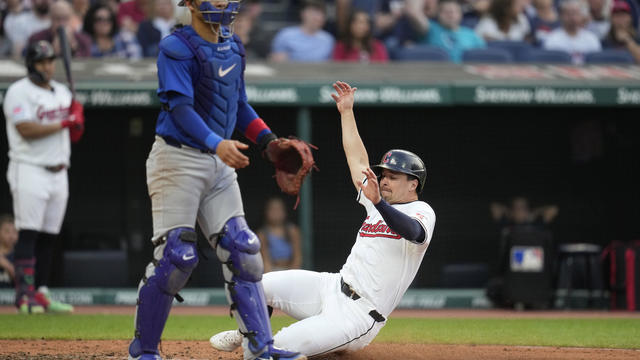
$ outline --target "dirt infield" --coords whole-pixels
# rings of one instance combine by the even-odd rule
[[[366,360],[370,359],[381,360],[428,360],[432,359],[445,360],[489,359],[493,360],[514,359],[555,359],[570,360],[574,359],[593,360],[606,360],[639,359],[640,351],[627,350],[571,348],[507,346],[440,345],[396,344],[373,344],[358,352],[352,353],[339,353],[313,358],[320,360]],[[0,358],[10,360],[39,359],[53,360],[106,359],[126,359],[127,341],[48,341],[44,340],[24,341],[17,341],[0,340]],[[237,360],[242,358],[241,352],[225,353],[215,351],[206,341],[169,341],[161,343],[162,354],[167,359],[198,359]]]
[[[440,345],[375,343],[358,352],[354,353],[339,353],[313,358],[321,360],[355,360],[436,359],[440,360],[485,359],[536,359],[545,360],[549,359],[568,360],[577,359],[592,360],[609,359],[613,360],[626,359],[640,359],[640,350],[544,347],[485,345]],[[33,359],[59,360],[78,359],[127,359],[126,351],[128,344],[127,340],[109,341],[93,341],[79,340],[73,341],[51,340],[0,340],[0,359],[14,360]],[[541,312],[522,312],[495,310],[397,310],[390,317],[455,318],[635,318],[640,318],[640,313],[616,312],[551,311]],[[161,346],[163,356],[167,359],[213,359],[222,360],[242,358],[241,352],[227,353],[217,352],[205,341],[164,341]],[[76,314],[133,314],[133,307],[118,306],[100,307],[76,307]],[[229,314],[226,307],[177,307],[172,310],[172,314],[219,315]],[[0,313],[15,313],[15,309],[11,307],[0,307]]]

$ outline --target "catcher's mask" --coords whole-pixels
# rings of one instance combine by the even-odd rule
[[[374,171],[379,176],[381,175],[382,169],[386,169],[406,174],[417,179],[418,181],[417,193],[420,194],[423,190],[426,179],[426,168],[423,161],[415,154],[405,150],[394,149],[387,152],[382,158],[380,164],[372,166]]]
[[[27,68],[29,78],[35,83],[40,84],[47,81],[45,75],[34,68],[36,63],[46,59],[55,59],[56,57],[52,45],[48,41],[40,40],[29,45],[26,51],[25,58],[25,64]]]
[[[215,24],[228,27],[230,31],[226,32],[220,36],[229,37],[233,35],[233,24],[239,12],[242,0],[192,0],[198,12],[202,14],[204,22],[210,24]],[[178,6],[185,6],[187,0],[181,0],[178,4]],[[219,8],[214,5],[220,3],[226,4],[225,8]]]

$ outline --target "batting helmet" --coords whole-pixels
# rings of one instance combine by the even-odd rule
[[[27,68],[29,77],[36,83],[41,83],[46,81],[44,75],[35,69],[35,63],[47,59],[54,59],[56,56],[54,50],[52,46],[49,42],[44,40],[40,40],[29,45],[26,51],[25,59],[25,63]]]
[[[416,178],[419,182],[417,192],[421,193],[424,187],[426,180],[426,168],[424,162],[415,154],[406,150],[394,149],[387,152],[382,158],[380,164],[372,166],[377,173],[379,173],[384,169],[403,173]]]

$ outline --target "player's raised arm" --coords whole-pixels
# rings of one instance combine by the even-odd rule
[[[368,155],[358,131],[353,110],[354,98],[354,94],[357,89],[344,82],[338,81],[332,85],[338,94],[332,94],[332,98],[336,101],[337,108],[341,115],[342,140],[343,146],[350,171],[352,181],[357,190],[359,190],[358,182],[363,179],[363,171],[368,168],[369,164]]]

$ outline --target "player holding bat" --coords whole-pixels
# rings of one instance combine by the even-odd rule
[[[50,276],[54,242],[58,236],[65,214],[68,195],[68,184],[67,169],[70,164],[70,141],[78,141],[82,135],[84,127],[83,106],[73,99],[68,87],[51,79],[55,70],[55,53],[50,42],[42,40],[28,45],[25,58],[28,76],[17,81],[8,88],[3,105],[9,148],[9,163],[7,175],[12,195],[16,228],[19,232],[19,239],[16,245],[14,258],[16,293],[15,303],[20,313],[72,312],[73,306],[49,299],[47,287]]]

